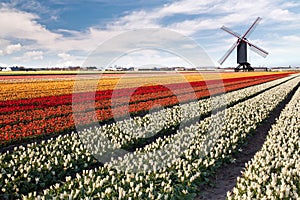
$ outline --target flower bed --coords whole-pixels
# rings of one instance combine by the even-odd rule
[[[92,123],[88,116],[93,114],[91,110],[96,109],[97,121],[106,121],[117,117],[121,117],[128,113],[137,115],[146,112],[150,109],[155,108],[154,105],[167,107],[177,105],[180,98],[180,103],[190,102],[193,97],[198,99],[218,93],[219,84],[214,80],[208,83],[202,82],[191,82],[194,91],[190,91],[186,88],[181,88],[186,84],[174,84],[168,86],[177,91],[175,96],[166,86],[150,86],[139,88],[132,94],[129,106],[127,105],[126,98],[121,96],[128,94],[129,89],[122,89],[115,91],[98,91],[96,94],[96,100],[95,104],[89,99],[83,97],[87,96],[82,94],[83,98],[78,98],[79,102],[76,102],[76,111],[82,112],[80,121],[85,125]],[[70,105],[72,96],[67,95],[63,96],[57,96],[26,100],[21,100],[6,102],[2,102],[0,109],[2,113],[0,122],[0,140],[3,143],[29,137],[55,133],[60,133],[67,130],[71,130],[75,128],[73,118],[73,114],[72,105]],[[273,80],[287,75],[280,74],[266,77],[252,77],[251,80],[243,78],[227,79],[223,80],[226,92]],[[114,116],[111,110],[111,100],[112,92],[118,93],[115,100],[116,106],[114,108]],[[209,91],[204,84],[212,84]]]
[[[281,113],[275,124],[272,127],[261,150],[255,154],[254,158],[245,165],[242,177],[238,177],[236,186],[233,188],[232,192],[228,192],[227,199],[300,199],[300,142],[300,125],[300,89],[299,89]]]
[[[82,174],[77,174],[75,178],[67,178],[64,184],[57,184],[42,192],[44,197],[48,198],[56,196],[62,198],[79,198],[90,197],[107,199],[116,198],[147,198],[151,199],[172,198],[192,198],[196,185],[203,183],[207,175],[225,159],[229,157],[236,149],[238,144],[242,143],[246,136],[252,132],[286,96],[299,82],[299,77],[267,91],[255,97],[226,110],[225,114],[227,123],[222,127],[216,126],[217,130],[221,130],[220,135],[206,134],[210,127],[209,118],[191,126],[186,128],[175,135],[157,141],[144,148],[109,163],[104,166],[97,169],[88,170],[84,170]],[[29,193],[28,198],[37,195],[33,193]],[[163,161],[167,164],[160,168],[159,167]],[[211,143],[212,139],[216,142]]]
[[[0,101],[6,101],[24,99],[28,99],[51,96],[69,95],[74,92],[74,86],[76,86],[76,91],[81,92],[94,91],[94,86],[96,86],[96,90],[115,90],[117,85],[118,88],[139,87],[145,85],[145,84],[156,85],[162,84],[163,85],[174,83],[207,81],[213,79],[225,79],[238,78],[263,77],[278,75],[287,75],[292,74],[289,72],[256,72],[252,73],[222,73],[218,74],[212,73],[206,73],[176,74],[178,73],[173,74],[148,76],[136,76],[134,77],[126,76],[111,77],[95,75],[76,76],[75,78],[56,79],[55,74],[52,79],[29,79],[25,78],[21,80],[0,81],[0,88],[1,86],[0,97]]]
[[[203,140],[210,139],[206,134],[209,124],[209,118],[186,128],[174,135],[157,140],[142,150],[136,150],[135,155],[140,155],[142,160],[145,153],[150,156],[148,160],[156,161],[159,156],[155,154],[156,149],[166,149],[169,156],[170,166],[155,170],[151,164],[147,170],[137,162],[131,162],[138,157],[128,157],[93,170],[85,170],[75,176],[69,177],[73,174],[88,166],[94,162],[81,146],[75,134],[58,138],[41,144],[30,144],[25,148],[21,146],[8,153],[1,154],[1,168],[5,171],[1,171],[1,178],[2,198],[8,195],[19,196],[33,190],[38,190],[44,187],[49,189],[43,192],[49,198],[55,195],[63,198],[69,196],[76,197],[91,196],[109,199],[113,196],[118,197],[146,198],[155,199],[162,197],[187,197],[187,193],[193,193],[194,184],[205,181],[205,177],[209,172],[209,168],[218,165],[219,159],[227,157],[235,149],[236,145],[262,121],[268,114],[286,95],[299,81],[299,77],[279,85],[253,98],[226,109],[227,124],[222,130],[222,136],[218,139],[217,144],[205,157],[202,152],[207,147],[203,145]],[[261,85],[245,88],[245,92],[232,92],[225,95],[231,94],[231,101],[236,101],[244,95],[249,95],[261,87],[267,89],[264,85],[270,83],[266,83]],[[124,173],[116,168],[118,164],[135,163],[142,171],[139,175],[129,171]],[[60,184],[49,187],[53,178],[57,183],[61,181],[63,176],[66,180],[66,184]],[[182,154],[176,154],[176,148],[183,149]],[[49,173],[49,169],[58,169],[55,173]],[[28,197],[36,195],[32,192]],[[20,189],[20,183],[25,187]],[[245,120],[250,122],[245,125]],[[55,162],[55,157],[60,160]],[[61,174],[56,173],[59,170]],[[28,174],[31,177],[29,181]]]

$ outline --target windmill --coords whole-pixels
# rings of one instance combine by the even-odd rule
[[[241,67],[243,67],[243,71],[255,71],[247,61],[247,45],[249,45],[250,49],[265,58],[268,54],[268,52],[264,50],[249,42],[246,37],[248,37],[254,30],[258,24],[261,20],[261,19],[262,18],[258,17],[246,32],[242,36],[239,34],[224,26],[221,27],[221,29],[238,38],[238,39],[226,53],[218,62],[222,65],[237,46],[237,63],[239,64],[235,69],[235,71],[239,71]]]

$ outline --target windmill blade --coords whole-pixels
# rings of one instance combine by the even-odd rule
[[[257,46],[253,44],[246,40],[242,40],[249,44],[250,50],[251,50],[256,53],[260,55],[265,58],[269,53],[261,48],[260,48]]]
[[[226,26],[222,26],[221,29],[234,36],[238,38],[242,37],[241,36],[241,35],[233,31],[227,27]]]
[[[217,61],[222,65],[229,56],[238,45],[240,42],[240,40],[239,40],[235,43],[234,43],[231,47],[225,54],[222,58]]]
[[[264,50],[254,45],[255,46],[251,45],[253,46],[250,46],[250,50],[251,50],[261,56],[265,58],[268,54],[269,53]]]
[[[258,17],[250,27],[245,33],[242,38],[248,37],[254,30],[258,24],[261,20],[263,18]]]

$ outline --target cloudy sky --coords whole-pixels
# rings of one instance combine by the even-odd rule
[[[264,58],[249,50],[249,60],[253,66],[300,66],[300,1],[274,0],[182,0],[178,1],[162,0],[155,0],[151,1],[145,0],[114,1],[106,0],[87,0],[83,1],[55,0],[42,1],[30,0],[2,0],[0,4],[0,66],[9,66],[16,65],[30,67],[61,67],[73,65],[82,65],[93,51],[106,42],[113,41],[115,37],[132,30],[148,28],[158,28],[175,32],[197,43],[208,55],[214,64],[218,65],[217,61],[237,39],[221,30],[220,26],[225,25],[242,35],[259,15],[263,19],[248,39],[248,40],[269,52],[269,56]],[[174,66],[184,65],[183,61],[172,54],[155,50],[142,50],[125,55],[115,60],[113,64],[122,65],[130,65],[141,66],[155,63],[163,65]],[[231,66],[236,66],[236,52],[234,52],[223,65],[224,67]]]

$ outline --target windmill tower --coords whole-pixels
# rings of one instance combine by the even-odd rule
[[[234,36],[238,38],[237,42],[235,42],[232,46],[218,62],[222,65],[237,46],[237,63],[239,64],[235,69],[235,71],[240,71],[242,66],[243,71],[255,71],[247,61],[247,45],[249,45],[250,49],[265,58],[268,54],[268,52],[264,50],[249,42],[246,37],[248,37],[254,30],[258,24],[261,20],[261,19],[262,18],[258,17],[246,32],[242,36],[239,34],[235,32],[224,26],[221,27],[221,29]]]

